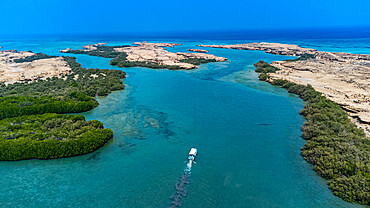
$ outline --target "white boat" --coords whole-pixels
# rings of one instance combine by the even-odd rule
[[[195,148],[191,148],[190,152],[189,153],[188,160],[195,160],[196,154],[197,156],[197,149]]]

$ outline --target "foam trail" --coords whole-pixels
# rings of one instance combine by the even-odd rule
[[[186,171],[191,171],[192,163],[194,161],[190,160],[189,161],[187,164],[187,169],[184,170]]]
[[[170,204],[170,208],[180,207],[181,205],[181,199],[186,196],[186,194],[187,190],[186,190],[188,183],[189,185],[189,181],[188,179],[191,173],[192,162],[194,161],[190,160],[189,160],[184,171],[184,172],[177,183],[175,184],[176,192],[175,194],[170,197],[172,200]]]

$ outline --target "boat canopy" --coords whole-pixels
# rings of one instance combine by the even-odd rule
[[[189,151],[189,155],[194,155],[194,157],[197,153],[197,149],[195,148],[191,148],[190,153]]]

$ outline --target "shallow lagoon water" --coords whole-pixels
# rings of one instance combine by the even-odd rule
[[[191,147],[197,147],[199,152],[196,162],[192,168],[187,189],[187,196],[182,199],[182,207],[360,207],[345,202],[331,193],[323,179],[316,175],[311,166],[300,155],[300,149],[306,142],[300,138],[300,127],[305,120],[298,114],[304,103],[296,96],[289,94],[284,90],[259,81],[252,65],[259,60],[271,61],[288,59],[289,57],[272,55],[257,51],[243,51],[219,49],[210,49],[210,53],[228,58],[229,62],[219,63],[209,63],[191,71],[175,71],[134,68],[122,69],[129,75],[125,80],[126,90],[113,93],[106,97],[98,97],[100,105],[94,110],[82,113],[86,118],[99,120],[114,131],[114,138],[96,152],[78,157],[54,160],[32,160],[13,162],[0,162],[1,185],[0,200],[1,207],[168,207],[170,202],[169,197],[175,193],[175,184],[183,173],[187,154]],[[13,48],[62,55],[57,51],[71,46],[77,48],[90,42],[69,41],[47,42],[40,41],[33,43],[17,41],[3,44],[4,48]],[[75,55],[83,67],[120,69],[109,65],[109,59],[79,55]],[[186,40],[183,46],[168,49],[172,51],[185,51],[199,43]],[[110,42],[110,44],[124,44],[131,42]]]

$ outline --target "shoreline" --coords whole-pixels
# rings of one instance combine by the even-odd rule
[[[367,193],[369,193],[370,174],[367,165],[369,159],[369,143],[365,133],[355,125],[340,106],[326,97],[309,85],[298,84],[285,79],[272,79],[271,75],[280,71],[280,69],[263,61],[260,61],[254,64],[260,80],[285,89],[290,93],[296,94],[306,103],[300,114],[305,117],[305,121],[301,128],[302,133],[301,137],[307,141],[301,149],[301,154],[303,158],[314,166],[314,171],[326,180],[333,194],[349,202],[367,205],[370,203]]]
[[[297,45],[260,42],[262,43],[253,43],[229,45],[197,45],[203,47],[243,50],[259,50],[278,55],[283,55],[298,56],[299,58],[293,60],[279,61],[274,61],[271,65],[280,69],[274,73],[268,74],[271,80],[282,79],[288,80],[297,84],[312,85],[314,89],[324,94],[329,99],[341,106],[354,123],[366,133],[367,137],[370,137],[370,84],[368,80],[370,80],[370,55],[362,54],[354,54],[338,52],[327,52],[317,51],[316,49],[304,48]]]

